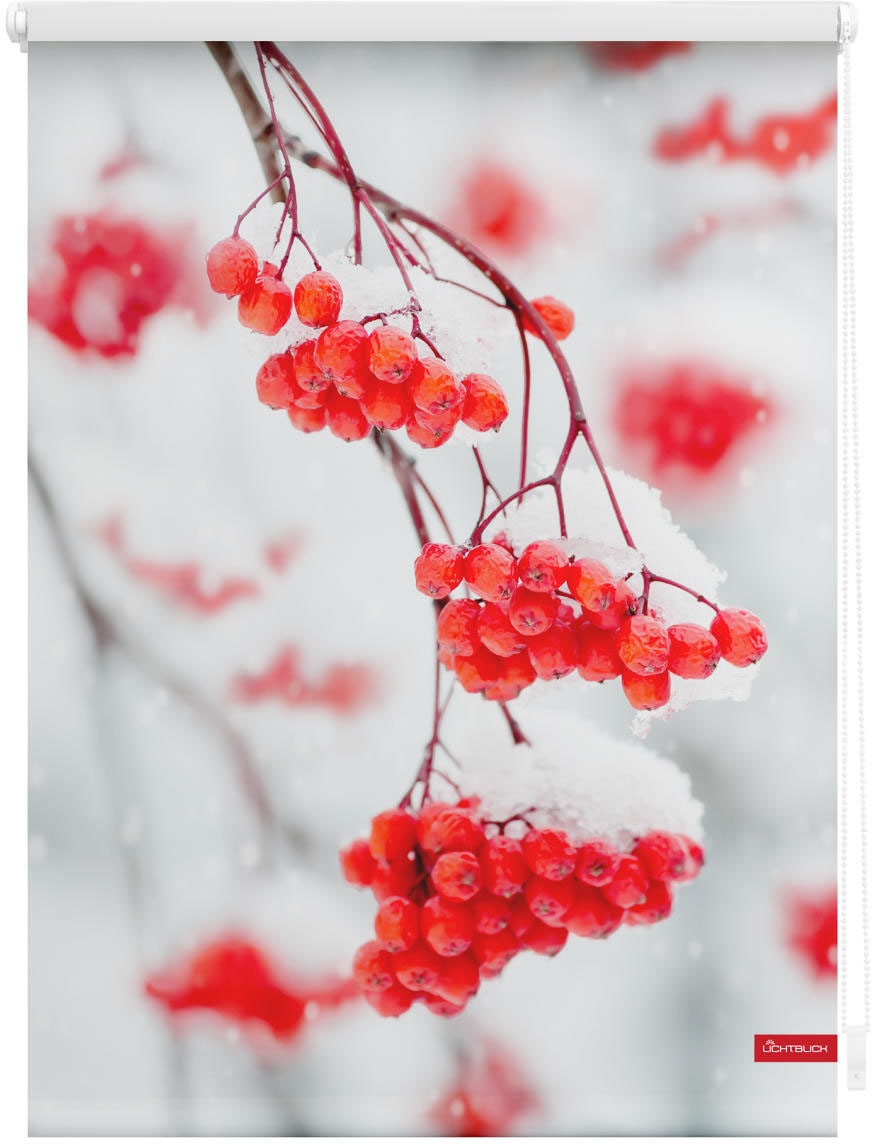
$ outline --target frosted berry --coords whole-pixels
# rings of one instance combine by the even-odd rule
[[[361,946],[356,952],[352,967],[354,978],[363,989],[369,992],[386,991],[396,980],[393,970],[391,955],[377,942],[371,941]]]
[[[711,624],[711,631],[718,643],[724,660],[737,667],[746,667],[760,660],[768,648],[768,643],[764,628],[758,617],[743,609],[725,609],[720,611]]]
[[[428,449],[440,447],[452,434],[441,429],[434,429],[424,423],[419,416],[420,410],[407,420],[406,431],[410,441],[422,448]]]
[[[721,657],[720,647],[717,640],[711,632],[697,624],[688,623],[669,626],[669,649],[668,668],[674,674],[687,679],[706,679],[713,673]]]
[[[491,977],[500,974],[510,960],[520,952],[522,943],[510,927],[494,934],[477,933],[473,939],[472,952],[479,965],[481,975]]]
[[[502,657],[509,657],[525,649],[527,643],[511,622],[505,607],[495,603],[486,603],[477,614],[477,637],[484,647],[496,655]]]
[[[389,862],[379,861],[373,875],[370,889],[377,902],[381,902],[396,896],[418,899],[417,888],[421,879],[418,866],[414,858],[405,855]]]
[[[274,409],[287,409],[294,403],[300,391],[296,382],[293,357],[290,353],[274,354],[261,366],[256,379],[256,388],[258,399],[264,404]]]
[[[444,362],[436,358],[421,358],[414,366],[408,381],[408,393],[415,406],[424,411],[431,413],[438,413],[460,406],[463,402],[465,391],[463,386]]]
[[[496,665],[497,675],[495,680],[489,682],[484,690],[485,699],[498,702],[507,702],[515,698],[535,681],[536,675],[526,651],[498,660]]]
[[[642,865],[636,857],[622,855],[619,859],[611,880],[601,891],[604,898],[610,903],[623,909],[627,909],[644,901],[648,889],[649,879]]]
[[[558,603],[556,598],[540,592],[534,592],[519,586],[512,595],[509,604],[508,613],[510,621],[520,634],[526,637],[536,636],[548,630],[556,618]]]
[[[313,338],[301,343],[293,350],[296,381],[302,391],[318,393],[327,391],[331,384],[330,378],[320,369],[314,358],[315,342]]]
[[[586,620],[598,627],[611,631],[616,631],[631,616],[637,612],[639,604],[635,593],[624,580],[618,580],[615,586],[614,599],[609,606],[600,610],[592,610],[583,607],[583,615]]]
[[[480,981],[479,967],[474,958],[466,953],[442,961],[440,973],[431,991],[445,1002],[453,1006],[463,1007],[477,991]]]
[[[503,672],[503,661],[483,647],[479,647],[471,656],[455,656],[453,668],[458,681],[469,694],[483,693],[490,687],[497,684]]]
[[[383,1017],[395,1018],[400,1016],[409,1010],[415,998],[414,994],[396,981],[386,989],[379,991],[364,991],[363,996],[367,1003]]]
[[[532,300],[532,305],[557,341],[565,340],[573,330],[575,325],[575,315],[571,308],[551,295]],[[537,337],[541,336],[531,321],[525,318],[524,323],[526,329]]]
[[[568,567],[566,580],[569,591],[586,609],[592,612],[602,612],[612,608],[616,598],[617,584],[606,566],[594,559],[583,558],[575,561]]]
[[[454,655],[472,655],[478,643],[477,624],[479,613],[479,605],[468,599],[448,600],[440,612],[437,623],[437,639],[439,647]]]
[[[369,335],[369,369],[378,380],[393,384],[400,384],[408,380],[418,359],[415,343],[409,334],[396,326],[385,325],[375,328]]]
[[[442,957],[452,957],[460,955],[470,948],[476,931],[474,916],[470,907],[461,903],[448,900],[438,895],[427,900],[421,910],[420,921],[422,937],[433,950]]]
[[[347,442],[362,440],[370,433],[371,427],[358,401],[334,392],[324,406],[327,427],[337,437]]]
[[[671,890],[664,882],[655,880],[650,882],[646,895],[643,901],[629,908],[624,919],[625,923],[629,925],[649,925],[666,919],[671,913],[673,902],[673,896]]]
[[[572,879],[555,881],[540,877],[534,877],[525,885],[524,896],[530,910],[534,917],[548,924],[558,923],[570,909],[574,902],[575,891]]]
[[[455,546],[435,543],[426,543],[415,562],[415,578],[417,589],[424,594],[435,599],[446,598],[463,580],[465,563],[463,551]]]
[[[501,386],[492,377],[482,374],[470,374],[463,378],[465,393],[462,408],[462,422],[472,429],[482,432],[498,430],[507,418],[509,410],[505,394]]]
[[[349,884],[360,887],[370,886],[375,872],[376,862],[371,852],[367,841],[360,839],[355,841],[340,851],[340,864],[344,878]]]
[[[600,890],[577,882],[573,904],[560,923],[577,936],[589,938],[605,938],[615,931],[621,924],[624,912],[622,908],[606,900]]]
[[[423,941],[419,941],[412,949],[393,955],[393,969],[397,980],[406,988],[413,992],[425,991],[433,992],[440,975],[442,962],[435,952]]]
[[[671,693],[671,686],[669,672],[665,671],[657,675],[640,675],[625,669],[622,674],[622,684],[625,696],[632,707],[637,710],[654,710],[665,706],[669,701]]]
[[[237,236],[225,238],[214,245],[208,253],[206,259],[207,276],[211,287],[214,291],[229,298],[245,293],[253,286],[258,272],[258,257],[252,245]]]
[[[399,809],[392,809],[381,812],[372,819],[369,843],[370,851],[375,859],[390,862],[407,855],[414,849],[417,839],[417,826],[415,818],[406,811]]]
[[[464,576],[473,593],[490,602],[507,601],[512,595],[517,579],[517,568],[513,555],[500,545],[492,544],[481,544],[471,549],[466,556],[464,566]]]
[[[527,650],[530,662],[538,678],[545,680],[553,680],[568,675],[578,667],[578,648],[574,627],[566,623],[554,622],[547,631],[529,639]]]
[[[471,904],[477,931],[488,934],[495,934],[508,927],[511,917],[511,909],[507,900],[490,893],[484,892],[478,894]]]
[[[660,621],[649,615],[640,614],[630,617],[618,630],[615,641],[617,653],[625,667],[637,675],[658,675],[667,670],[669,655],[669,637],[667,629]]]
[[[602,887],[610,881],[617,867],[619,854],[609,843],[595,839],[590,839],[579,848],[576,875],[578,879],[588,885],[595,887]]]
[[[664,832],[649,832],[633,848],[633,856],[637,858],[651,879],[672,880],[683,876],[688,856],[686,847],[680,837]]]
[[[484,887],[497,897],[510,898],[520,893],[530,876],[530,869],[527,863],[521,843],[517,840],[501,836],[488,840],[480,855],[482,874]]]
[[[704,864],[704,853],[702,847],[695,840],[683,835],[678,835],[685,849],[685,858],[684,869],[681,875],[673,875],[673,880],[681,882],[689,881],[695,878]]]
[[[419,936],[419,910],[408,898],[393,896],[382,901],[377,912],[374,925],[376,936],[386,950],[395,953],[412,948]]]
[[[336,322],[342,307],[343,295],[341,285],[334,276],[323,270],[309,272],[298,281],[294,290],[294,303],[299,321],[306,326],[316,328],[324,327]]]
[[[550,829],[533,830],[528,832],[523,841],[524,856],[531,870],[540,877],[555,881],[564,879],[574,872],[577,860],[576,851],[564,831]]]
[[[586,622],[576,625],[576,637],[579,674],[586,680],[592,682],[600,682],[618,678],[624,669],[616,648],[614,634],[610,631],[601,629]]]
[[[360,406],[369,423],[378,430],[393,430],[403,427],[411,414],[411,404],[402,387],[383,382],[375,382],[366,389],[360,399]]]
[[[475,852],[485,843],[484,829],[472,810],[455,807],[445,807],[431,821],[428,827],[422,830],[419,822],[419,837],[422,847],[434,855],[459,851]]]
[[[568,558],[561,546],[549,541],[538,541],[530,544],[523,550],[518,560],[517,570],[520,583],[529,590],[540,592],[553,592],[565,582],[569,566]]]
[[[420,425],[438,435],[441,444],[448,440],[453,433],[456,426],[460,419],[460,406],[434,412],[422,410],[414,406],[414,419]]]
[[[285,326],[291,314],[293,303],[292,293],[287,285],[280,279],[262,274],[255,279],[253,284],[239,299],[238,314],[240,323],[250,329],[268,336],[274,336]]]
[[[443,854],[434,865],[431,875],[433,885],[442,896],[453,901],[467,901],[475,896],[481,888],[482,882],[481,866],[474,853],[459,851]]]
[[[353,389],[363,392],[370,375],[368,368],[369,345],[366,330],[361,324],[353,321],[343,320],[330,325],[319,334],[315,344],[314,361],[338,388]]]
[[[288,408],[287,412],[291,422],[295,427],[303,432],[308,433],[319,431],[326,427],[326,412],[325,408],[308,409],[297,405]]]

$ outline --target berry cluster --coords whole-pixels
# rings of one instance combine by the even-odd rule
[[[286,324],[294,308],[301,324],[321,333],[267,359],[257,375],[257,397],[270,408],[286,410],[293,426],[307,433],[326,428],[346,442],[366,438],[372,429],[395,430],[405,427],[409,439],[423,448],[435,448],[449,440],[459,422],[481,432],[500,429],[508,414],[507,399],[499,383],[486,374],[475,373],[459,378],[439,356],[419,356],[415,339],[401,327],[383,321],[369,332],[361,322],[340,319],[344,295],[339,282],[323,269],[304,274],[292,291],[272,264],[259,265],[254,247],[237,236],[219,241],[207,255],[207,271],[212,290],[239,299],[239,318],[244,326],[267,335],[276,335]]]
[[[586,681],[599,682],[620,678],[627,701],[637,710],[655,710],[670,701],[670,676],[699,680],[709,677],[721,660],[742,668],[760,660],[768,645],[760,619],[743,609],[719,609],[708,629],[692,622],[668,626],[644,606],[625,579],[615,579],[605,565],[595,559],[573,559],[559,543],[545,540],[531,543],[517,557],[506,541],[483,544],[467,549],[445,544],[427,543],[415,563],[416,586],[429,598],[448,601],[440,608],[437,633],[441,663],[454,672],[464,689],[502,703],[514,698],[537,679],[553,680],[577,671]],[[471,596],[446,600],[464,581]]]
[[[399,808],[379,813],[372,821],[369,838],[357,840],[340,853],[344,878],[353,885],[370,888],[379,905],[375,920],[375,939],[359,947],[354,959],[354,975],[370,1005],[384,1016],[400,1016],[417,1000],[439,1016],[452,1016],[463,1010],[485,978],[496,977],[523,948],[552,957],[562,949],[571,933],[581,937],[606,938],[622,925],[649,925],[669,916],[675,883],[694,879],[704,861],[701,847],[685,836],[653,831],[636,840],[631,850],[622,852],[603,840],[593,838],[576,847],[561,829],[528,829],[521,839],[505,836],[500,825],[483,821],[476,800],[464,799],[455,804],[430,802],[417,813]]]

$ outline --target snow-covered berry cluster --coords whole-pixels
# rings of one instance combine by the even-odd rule
[[[623,925],[649,925],[668,917],[672,908],[673,884],[694,879],[703,864],[703,849],[686,835],[649,831],[625,851],[594,837],[575,846],[562,829],[528,829],[521,838],[506,836],[503,824],[482,821],[475,798],[454,803],[430,802],[417,813],[401,808],[384,811],[373,818],[369,838],[357,840],[340,853],[343,872],[349,884],[370,888],[379,905],[375,920],[375,939],[360,946],[354,960],[354,976],[372,1007],[383,1016],[400,1016],[418,1000],[437,1015],[452,1016],[462,1011],[486,978],[495,977],[524,949],[548,956],[559,954],[570,935],[603,939]]]
[[[320,333],[268,358],[257,375],[257,397],[270,408],[286,410],[293,426],[307,433],[326,428],[346,442],[366,438],[372,429],[395,430],[405,427],[409,439],[425,449],[441,446],[451,438],[459,421],[480,433],[499,429],[508,415],[508,404],[501,385],[489,375],[475,372],[459,378],[439,356],[419,356],[415,338],[408,331],[378,315],[370,332],[362,322],[340,319],[344,299],[341,284],[332,274],[320,269],[301,276],[292,291],[273,264],[260,265],[254,247],[237,236],[218,242],[207,255],[207,271],[213,291],[239,298],[239,322],[253,330],[272,337],[285,327],[294,309],[300,324]]]
[[[447,600],[439,612],[437,634],[441,663],[454,672],[464,689],[502,703],[514,698],[537,679],[553,680],[577,671],[586,681],[621,680],[626,699],[636,710],[654,710],[668,704],[672,675],[691,680],[708,679],[721,660],[742,668],[760,660],[768,645],[761,620],[743,609],[718,609],[709,628],[691,622],[667,626],[624,579],[614,577],[601,561],[568,555],[563,545],[549,539],[530,543],[516,556],[506,539],[467,548],[433,543],[425,545],[414,565],[417,589],[432,599]],[[447,599],[464,583],[470,596]]]

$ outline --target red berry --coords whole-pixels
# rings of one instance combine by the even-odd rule
[[[721,654],[718,642],[712,633],[699,625],[688,623],[669,626],[669,648],[668,669],[674,674],[687,679],[706,679],[713,673],[720,659]]]
[[[414,420],[424,428],[438,435],[441,443],[448,440],[453,433],[460,418],[460,406],[437,412],[431,412],[414,408]]]
[[[528,544],[519,557],[517,569],[519,579],[522,585],[530,590],[540,592],[553,592],[565,582],[569,564],[566,554],[558,544],[547,541],[539,541]]]
[[[477,933],[473,941],[472,954],[479,966],[482,976],[491,977],[498,975],[521,948],[521,942],[511,928],[507,928],[495,934]]]
[[[440,811],[432,820],[426,832],[426,844],[422,841],[429,854],[438,854],[460,851],[475,852],[484,844],[485,839],[483,827],[471,809],[449,807]],[[421,834],[419,822],[419,839]]]
[[[702,847],[692,839],[683,835],[677,836],[684,846],[686,853],[684,871],[680,876],[675,876],[673,880],[681,882],[693,880],[698,874],[704,863],[704,853]]]
[[[457,599],[448,601],[439,614],[437,625],[437,639],[439,647],[454,655],[472,655],[478,645],[477,624],[480,608],[476,602],[468,599]]]
[[[608,607],[597,612],[583,607],[583,618],[599,628],[615,631],[632,615],[636,613],[638,606],[637,597],[626,581],[620,580],[616,582],[614,602]]]
[[[511,622],[521,635],[528,639],[547,631],[553,623],[558,609],[558,599],[554,597],[522,587],[517,587],[509,600],[508,614]]]
[[[627,669],[637,675],[659,675],[667,670],[669,655],[669,637],[667,629],[660,621],[649,615],[640,614],[631,617],[621,625],[615,638],[616,649],[619,657]]]
[[[621,677],[624,694],[631,706],[637,710],[654,710],[665,706],[669,701],[671,693],[670,675],[667,670],[658,675],[639,675],[631,671],[624,670]]]
[[[315,410],[319,410],[323,412],[326,419],[326,405],[333,392],[332,387],[318,391],[301,389],[294,403],[297,408],[309,411]]]
[[[640,862],[650,878],[663,881],[676,879],[682,877],[688,857],[687,850],[681,838],[668,833],[655,831],[647,834],[637,842],[632,852],[634,857]]]
[[[563,340],[573,331],[575,324],[575,315],[571,308],[551,295],[532,300],[532,305],[538,313],[556,340]],[[524,324],[526,330],[538,337],[542,337],[532,322],[525,317]]]
[[[417,995],[423,1002],[427,1009],[435,1015],[449,1018],[457,1015],[464,1010],[466,1004],[453,1004],[436,995],[425,993]]]
[[[488,840],[480,855],[483,883],[486,890],[500,898],[510,898],[520,893],[530,876],[530,870],[525,857],[522,845],[519,841],[502,836],[498,836]]]
[[[358,395],[363,392],[370,377],[368,366],[368,336],[362,324],[353,321],[343,320],[330,325],[321,332],[315,343],[314,360],[317,365],[331,380],[337,388],[357,391]]]
[[[614,606],[617,590],[617,584],[606,566],[596,560],[584,558],[577,560],[568,567],[566,580],[569,591],[586,609],[592,612],[604,612]]]
[[[376,936],[387,951],[395,953],[410,949],[419,938],[419,909],[407,898],[395,896],[382,901],[377,912],[374,925]]]
[[[319,270],[304,275],[298,282],[294,291],[294,303],[299,321],[304,325],[315,328],[324,327],[336,322],[342,307],[343,293],[339,282],[327,271]]]
[[[430,991],[449,1004],[462,1007],[477,992],[480,981],[479,967],[474,958],[466,953],[442,961],[440,973],[436,982]]]
[[[381,812],[372,819],[369,843],[371,852],[377,860],[391,862],[406,856],[415,849],[417,838],[417,826],[415,818],[404,810],[397,808]]]
[[[369,368],[373,375],[381,381],[393,384],[400,384],[408,379],[418,358],[415,342],[408,333],[396,326],[384,325],[375,328],[369,335]]]
[[[768,643],[764,628],[758,617],[743,609],[724,609],[719,612],[711,624],[711,631],[718,642],[722,656],[729,663],[738,667],[746,667],[758,661],[767,650]]]
[[[575,892],[573,880],[568,878],[562,881],[555,881],[535,876],[525,886],[524,895],[531,912],[537,919],[548,924],[559,923],[572,906]]]
[[[577,882],[574,904],[562,920],[562,924],[576,936],[592,938],[606,938],[619,927],[624,915],[623,909],[605,900],[600,890]]]
[[[258,270],[258,258],[255,250],[248,242],[238,237],[228,237],[215,244],[207,254],[206,261],[207,274],[211,288],[216,292],[229,297],[237,296],[247,291],[253,286]]]
[[[576,870],[576,877],[586,884],[595,887],[600,887],[607,884],[611,879],[617,867],[619,853],[609,844],[601,840],[593,839],[584,843],[579,849]]]
[[[278,278],[261,274],[239,299],[238,316],[241,324],[254,331],[270,336],[277,334],[286,324],[292,311],[293,299],[289,287]]]
[[[464,573],[464,555],[462,550],[453,545],[426,543],[415,562],[415,578],[417,590],[434,599],[446,598],[461,583]]]
[[[411,404],[402,387],[383,382],[376,382],[367,388],[360,399],[360,406],[369,423],[379,430],[394,430],[403,427],[411,413]]]
[[[298,345],[293,352],[294,358],[296,380],[301,390],[318,393],[328,390],[331,384],[330,378],[321,369],[314,360],[315,340],[310,339]]]
[[[650,883],[644,900],[636,905],[629,908],[624,919],[627,925],[653,924],[667,918],[671,913],[673,897],[669,887],[661,881],[654,881]]]
[[[339,856],[343,877],[349,884],[360,887],[365,887],[371,884],[376,867],[376,862],[371,853],[368,842],[363,839],[358,839],[341,850]]]
[[[326,412],[325,408],[310,409],[299,406],[292,406],[287,410],[290,421],[296,428],[306,433],[321,431],[326,425]]]
[[[511,909],[507,899],[488,893],[480,893],[471,904],[475,921],[475,928],[480,932],[488,934],[495,934],[506,928],[509,924],[511,917]]]
[[[574,627],[564,623],[556,622],[546,632],[530,638],[528,642],[528,655],[533,668],[538,677],[545,680],[558,679],[571,673],[578,665],[578,648]]]
[[[523,841],[523,850],[525,858],[531,870],[540,877],[556,881],[566,878],[574,871],[577,861],[577,853],[564,831],[550,829],[534,829],[527,833]]]
[[[484,689],[484,695],[487,700],[499,702],[508,702],[515,698],[525,689],[535,682],[536,676],[528,654],[524,651],[510,657],[496,659],[497,676],[495,680],[488,682]]]
[[[462,419],[464,424],[473,429],[482,432],[498,430],[507,418],[509,410],[505,394],[499,383],[487,375],[481,374],[469,374],[462,380],[466,391],[462,409]]]
[[[480,862],[472,852],[457,851],[444,854],[437,860],[431,872],[431,878],[434,886],[441,895],[453,901],[466,901],[474,897],[482,887]]]
[[[382,862],[377,863],[370,887],[376,901],[381,902],[396,896],[420,899],[420,875],[417,863],[413,858],[404,856],[388,863]]]
[[[614,635],[611,631],[599,629],[583,621],[576,626],[576,636],[579,674],[586,680],[592,682],[599,682],[619,678],[624,668],[617,654]]]
[[[649,879],[641,863],[634,856],[622,855],[619,859],[611,881],[601,889],[602,896],[609,902],[623,909],[627,909],[644,901],[648,889]]]
[[[295,379],[294,360],[289,352],[273,355],[261,366],[256,379],[257,396],[262,403],[274,409],[287,409],[294,403],[300,391]]]
[[[556,956],[565,945],[570,931],[561,925],[547,924],[543,921],[536,919],[533,924],[526,932],[522,940],[525,947],[538,954],[551,957]]]
[[[418,408],[430,413],[439,413],[461,405],[465,392],[463,385],[440,359],[430,357],[421,359],[415,364],[408,381],[408,392],[411,399]]]
[[[397,980],[406,988],[414,992],[434,992],[442,967],[442,960],[423,940],[408,950],[401,952],[392,956],[393,969]]]
[[[520,895],[511,900],[510,905],[511,912],[510,927],[514,935],[522,942],[526,940],[526,936],[539,922],[531,912],[524,896]]]
[[[474,593],[486,601],[495,603],[508,600],[512,596],[517,580],[517,568],[513,555],[500,545],[492,544],[480,544],[469,551],[466,556],[464,566],[464,576],[467,583]]]
[[[383,1017],[398,1017],[408,1011],[415,999],[415,995],[397,982],[393,983],[389,988],[381,991],[364,991],[363,996],[367,1003]]]
[[[388,989],[396,982],[391,955],[377,942],[371,941],[361,946],[355,954],[352,965],[353,976],[360,986],[368,992],[376,992]]]
[[[421,411],[417,411],[406,423],[406,432],[410,440],[419,447],[427,449],[441,447],[450,437],[452,432],[437,428],[432,428],[422,421],[420,415]]]
[[[494,603],[486,603],[478,613],[477,626],[477,638],[492,653],[501,657],[508,657],[526,649],[526,642],[509,619],[506,608],[502,605]]]
[[[438,843],[433,831],[435,823],[444,810],[455,809],[455,807],[443,802],[434,801],[428,803],[419,811],[417,821],[417,840],[420,847],[432,854],[436,853]]]
[[[369,435],[371,427],[357,400],[334,392],[329,397],[324,407],[327,428],[337,437],[347,442],[362,440]]]
[[[455,656],[453,667],[457,678],[464,690],[472,694],[484,693],[489,687],[497,687],[500,683],[504,661],[490,653],[486,648],[480,647],[470,656]]]
[[[439,894],[428,899],[422,907],[420,921],[421,936],[436,953],[443,957],[453,957],[464,953],[470,946],[476,931],[473,913],[470,907],[457,902],[447,900]]]

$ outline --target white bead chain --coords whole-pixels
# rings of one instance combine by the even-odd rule
[[[842,169],[840,242],[842,295],[841,302],[841,463],[840,688],[840,739],[839,834],[840,862],[839,915],[840,1031],[856,1038],[872,1031],[872,965],[870,961],[870,934],[868,830],[866,759],[863,607],[864,603],[861,495],[859,399],[857,356],[854,242],[851,63],[850,43],[846,37],[840,45],[841,77],[839,112]],[[848,896],[850,825],[859,830],[860,898],[850,917],[860,915],[863,986],[862,1026],[849,1024],[849,925]],[[849,1087],[862,1087],[861,1083],[852,1084],[849,1059]],[[852,794],[857,800],[852,808]]]

